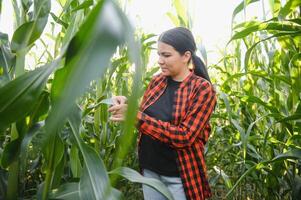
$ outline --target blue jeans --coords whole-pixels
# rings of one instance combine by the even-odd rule
[[[143,173],[144,177],[153,178],[157,179],[164,183],[165,185],[169,190],[173,196],[174,200],[186,200],[185,194],[182,182],[180,177],[175,177],[163,176],[156,173],[152,171],[147,169],[143,169]],[[156,190],[149,186],[143,184],[142,186],[144,198],[146,200],[166,200],[166,198],[160,193]]]

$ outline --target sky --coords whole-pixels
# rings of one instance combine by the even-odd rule
[[[209,45],[218,44],[220,39],[224,39],[229,37],[230,33],[231,21],[232,13],[234,9],[242,0],[190,0],[188,5],[190,13],[194,19],[193,28],[193,33],[197,36],[201,36],[202,40]],[[172,10],[172,5],[171,1],[167,0],[154,0],[150,1],[136,0],[132,0],[130,4],[131,6],[128,12],[130,19],[137,18],[133,20],[136,21],[143,27],[145,31],[159,33],[174,26],[171,21],[166,15],[166,12]]]
[[[215,63],[219,56],[218,49],[223,49],[231,36],[231,22],[233,10],[242,0],[188,0],[188,6],[190,15],[194,18],[193,22],[192,31],[195,37],[201,40],[202,45],[206,48],[208,59],[208,63]],[[129,17],[137,27],[141,27],[146,32],[158,34],[175,26],[167,16],[165,13],[172,10],[172,1],[168,0],[153,0],[149,1],[145,0],[132,0],[126,11]]]
[[[207,49],[208,63],[216,63],[219,56],[219,50],[224,48],[231,35],[231,20],[233,11],[235,8],[242,0],[187,0],[190,15],[194,18],[192,30],[194,37],[201,41],[202,45]],[[174,26],[166,14],[167,12],[172,10],[172,0],[129,0],[126,5],[126,12],[132,23],[136,27],[140,27],[145,32],[158,34]],[[13,13],[10,0],[3,0],[2,5],[2,12],[0,18],[0,31],[9,34],[10,39],[13,33]],[[57,8],[56,0],[52,0],[52,12],[57,13],[58,6]],[[248,9],[259,9],[261,8],[256,8],[248,7]],[[252,13],[251,11],[246,13]]]

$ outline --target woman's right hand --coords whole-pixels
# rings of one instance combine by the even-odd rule
[[[110,118],[111,121],[119,122],[124,121],[125,117],[125,114],[127,110],[127,98],[124,96],[114,96],[112,97],[113,103],[113,105],[107,110],[112,113],[112,116]]]

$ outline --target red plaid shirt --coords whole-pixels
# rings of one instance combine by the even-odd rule
[[[139,149],[141,134],[146,134],[162,142],[166,143],[175,149],[177,153],[177,163],[187,199],[196,200],[202,200],[211,196],[211,193],[207,177],[205,162],[203,154],[204,146],[208,139],[211,129],[209,122],[209,118],[215,107],[216,103],[216,97],[214,88],[208,81],[195,75],[192,71],[190,75],[183,80],[175,94],[172,117],[173,115],[173,122],[166,122],[158,120],[143,113],[143,111],[157,100],[163,93],[167,85],[167,78],[161,74],[154,77],[150,83],[144,95],[137,117],[139,121],[138,129],[140,133],[138,147]]]

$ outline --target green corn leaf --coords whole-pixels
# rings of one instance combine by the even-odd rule
[[[15,52],[20,51],[24,49],[29,46],[38,39],[41,35],[47,22],[47,21],[51,6],[51,4],[50,0],[35,0],[34,5],[34,16],[33,21],[27,22],[21,25],[14,33],[12,38],[11,47],[12,51]]]
[[[273,17],[279,16],[278,15],[281,8],[281,4],[280,0],[269,0],[269,5],[270,3],[271,10],[273,14]]]
[[[49,13],[51,8],[51,2],[48,0],[34,0],[34,20],[40,20],[44,18],[48,18]]]
[[[44,120],[33,125],[30,129],[25,135],[21,142],[20,147],[20,156],[19,154],[20,162],[20,166],[21,170],[20,170],[22,174],[19,176],[23,177],[25,176],[28,156],[28,147],[33,138],[36,136],[44,125]]]
[[[298,175],[297,174],[294,178],[293,186],[292,191],[292,199],[295,200],[299,199],[301,195],[301,177]]]
[[[78,11],[79,10],[88,8],[93,5],[93,0],[87,0],[85,1],[72,10],[72,12]]]
[[[251,96],[245,96],[240,99],[243,101],[244,101],[252,103],[256,103],[263,106],[269,110],[273,113],[279,113],[279,111],[269,103],[264,102],[264,101],[259,98],[255,96],[249,95]]]
[[[175,8],[178,15],[178,16],[183,17],[187,16],[186,15],[185,10],[185,6],[183,5],[183,1],[181,0],[173,0],[173,4]]]
[[[22,24],[14,33],[12,39],[11,47],[13,52],[16,52],[22,50],[27,47],[39,38],[42,33],[42,30],[38,29],[38,28],[36,25],[37,22],[33,21]]]
[[[229,191],[226,196],[227,197],[228,197],[232,194],[234,190],[245,177],[254,170],[256,169],[256,165],[250,168],[240,176],[240,177]]]
[[[258,44],[267,40],[269,40],[273,38],[281,37],[286,36],[296,36],[301,34],[301,31],[298,31],[294,32],[280,32],[275,34],[271,36],[261,40],[253,44],[247,51],[245,55],[245,59],[244,61],[245,65],[245,69],[248,69],[248,65],[250,58],[251,54],[253,50]]]
[[[53,174],[51,187],[54,188],[55,188],[59,187],[62,181],[62,176],[63,178],[64,174],[65,167],[68,162],[66,162],[66,158],[67,156],[68,155],[64,154],[64,150],[63,152],[63,155],[59,162],[55,165],[54,173]],[[56,159],[57,155],[55,158]]]
[[[277,156],[272,159],[268,161],[264,161],[252,166],[248,170],[244,172],[236,182],[234,185],[227,194],[226,197],[228,197],[232,194],[234,190],[245,177],[253,171],[255,170],[259,170],[266,166],[268,164],[285,160],[290,159],[301,159],[301,150],[297,149],[294,149],[292,150],[282,154],[277,155]]]
[[[56,169],[55,168],[60,162],[64,155],[64,144],[61,138],[57,135],[56,136],[56,137],[50,139],[52,140],[48,141],[47,145],[43,146],[45,161],[44,166],[45,164],[46,168],[51,166],[52,169]]]
[[[231,119],[231,122],[239,132],[241,136],[241,139],[244,140],[246,132],[245,134],[245,132],[244,128],[240,126],[239,122],[237,120],[233,119]]]
[[[236,15],[242,11],[245,7],[246,6],[248,5],[256,2],[260,0],[243,0],[234,10],[232,16],[232,25],[234,21]]]
[[[0,70],[2,67],[3,72],[1,73],[0,71],[0,77],[3,75],[5,76],[7,81],[11,79],[11,77],[9,73],[11,67],[14,65],[15,57],[12,53],[10,49],[9,41],[8,36],[7,34],[4,34],[0,32]],[[0,87],[4,84],[6,82],[2,82],[0,78]]]
[[[117,46],[121,44],[126,40],[127,34],[123,34],[126,32],[129,33],[131,28],[125,22],[126,18],[121,15],[121,11],[110,1],[99,1],[87,18],[76,35],[71,41],[66,54],[66,63],[64,67],[56,71],[53,82],[51,94],[53,102],[52,108],[48,116],[48,119],[46,123],[47,137],[54,132],[55,129],[63,124],[71,108],[71,106],[79,96],[83,94],[92,80],[95,80],[102,76],[109,64],[111,57],[115,51]]]
[[[277,156],[270,161],[271,162],[276,162],[285,160],[290,159],[299,159],[300,161],[301,157],[301,149],[295,149],[291,150],[282,154],[277,155]]]
[[[299,112],[298,114],[294,114],[290,116],[280,119],[278,122],[285,122],[290,121],[301,120],[301,115]]]
[[[216,172],[217,173],[222,176],[222,177],[226,184],[227,188],[232,188],[232,183],[230,178],[229,177],[223,170],[216,166],[213,167]]]
[[[256,123],[262,119],[263,119],[268,116],[269,116],[271,115],[266,115],[264,116],[263,116],[257,119],[249,125],[247,130],[244,135],[244,138],[242,138],[243,154],[244,161],[246,160],[247,152],[247,148],[250,146],[252,146],[248,144],[249,140],[249,138],[251,131]],[[255,148],[253,152],[255,152],[257,155]]]
[[[53,63],[47,64],[42,67],[36,69],[32,71],[28,72],[4,85],[0,90],[0,97],[1,95],[0,102],[0,130],[6,128],[10,124],[25,117],[30,112],[31,112],[36,105],[36,103],[44,88],[47,80],[49,76],[56,67],[59,61],[54,61]]]
[[[109,174],[117,174],[127,179],[132,182],[145,184],[152,187],[158,191],[170,200],[174,199],[173,198],[172,195],[165,185],[160,181],[152,178],[147,178],[141,175],[141,174],[134,170],[126,167],[119,167],[121,168],[117,168],[110,172]]]
[[[228,96],[224,93],[220,91],[218,91],[220,98],[223,100],[226,107],[226,110],[229,117],[230,120],[232,116],[232,112],[230,103],[228,99]]]
[[[134,132],[136,129],[135,125],[138,107],[138,101],[142,94],[142,74],[140,52],[139,44],[130,36],[134,33],[130,30],[128,37],[129,53],[130,59],[135,65],[135,72],[133,76],[133,82],[131,90],[132,91],[128,99],[128,106],[122,131],[123,132],[120,141],[121,141],[119,146],[117,152],[113,165],[113,169],[119,167],[127,154],[130,145],[134,139]],[[124,84],[125,88],[127,87],[127,84]],[[111,184],[114,185],[114,179]],[[123,13],[124,19],[126,17]]]
[[[34,108],[30,113],[30,127],[32,123],[33,124],[34,124],[41,121],[42,120],[44,120],[47,115],[48,111],[49,111],[50,103],[49,97],[50,95],[48,91],[44,90],[37,101]]]
[[[173,23],[175,26],[180,26],[180,22],[178,18],[173,14],[171,12],[167,12],[166,14]]]
[[[73,176],[74,177],[79,178],[81,174],[82,168],[80,161],[78,148],[74,145],[72,145],[70,152],[70,161],[71,169]]]
[[[54,13],[50,12],[50,14],[55,22],[61,25],[66,29],[68,28],[68,24],[55,15]]]
[[[231,39],[228,43],[229,43],[233,40],[240,39],[244,38],[250,34],[255,32],[264,30],[267,31],[275,31],[292,32],[297,32],[301,31],[301,26],[287,23],[281,22],[275,22],[271,21],[273,22],[264,22],[260,24],[248,26],[244,29],[234,34]]]
[[[79,195],[79,183],[73,182],[69,183],[67,183],[62,185],[57,189],[52,190],[50,194],[50,199],[55,199],[74,200],[81,200],[80,196]],[[122,195],[117,189],[113,188],[112,189],[112,195],[106,199],[109,200],[117,200],[122,199]]]
[[[238,30],[243,29],[249,27],[260,25],[262,22],[255,20],[251,20],[249,21],[243,22],[238,24],[233,27],[233,30]]]
[[[49,197],[51,198],[49,199],[56,199],[73,200],[79,200],[79,184],[77,183],[67,183],[62,185],[57,189],[52,190],[52,191]]]
[[[297,18],[293,19],[288,19],[287,21],[295,23],[299,25],[301,25],[301,19],[300,18]]]
[[[283,19],[288,15],[293,12],[296,8],[300,7],[301,3],[301,0],[288,0],[285,5],[280,11],[279,14],[279,18]]]
[[[2,153],[1,160],[1,166],[4,168],[6,168],[13,162],[17,159],[20,152],[21,137],[17,139],[12,141],[7,144],[4,149]]]
[[[81,112],[78,107],[74,107],[73,112],[68,119],[68,121],[72,130],[72,133],[78,147],[83,157],[84,165],[78,188],[79,196],[82,199],[89,199],[94,200],[107,198],[111,194],[111,189],[107,172],[104,165],[103,161],[95,151],[95,150],[88,145],[84,143],[79,134],[79,129],[81,121]]]
[[[290,145],[296,146],[294,145],[296,141],[297,144],[297,142],[301,142],[301,135],[293,135],[290,137],[289,138],[286,143],[286,146],[292,146]]]

